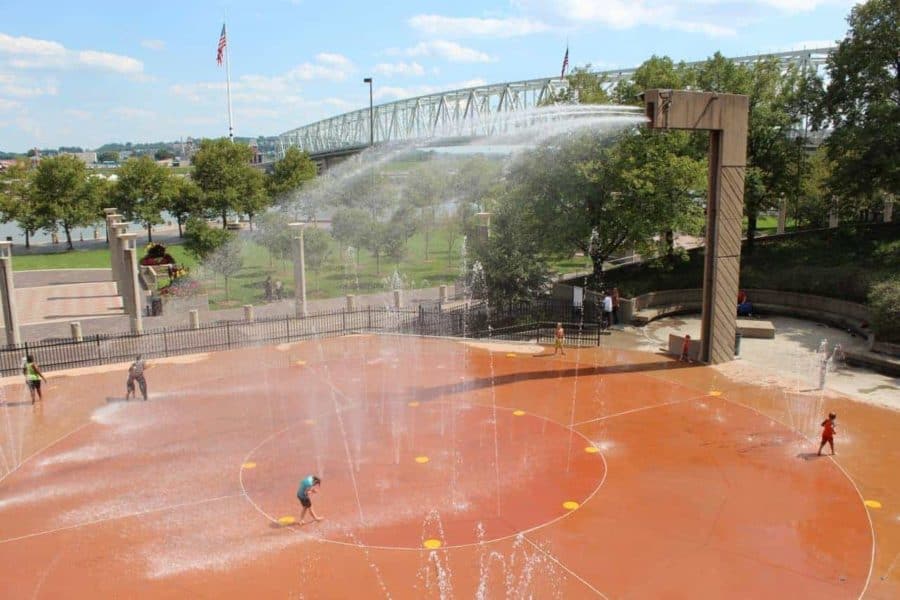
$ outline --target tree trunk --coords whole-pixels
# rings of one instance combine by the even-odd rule
[[[67,245],[67,250],[73,250],[74,248],[71,237],[70,227],[69,227],[68,223],[63,223],[64,230],[66,235]]]
[[[152,243],[152,224],[148,222],[147,226],[148,238],[148,243]]]
[[[178,234],[179,238],[183,238],[182,223],[182,219],[179,215],[179,217],[176,217],[176,219],[178,227]]]
[[[666,230],[665,235],[666,248],[667,256],[670,259],[674,256],[674,232],[671,230]]]
[[[757,229],[757,214],[754,210],[754,212],[748,213],[748,220],[747,243],[747,248],[748,254],[752,252],[754,248],[754,240]]]
[[[227,230],[227,210],[223,209],[222,214],[222,216],[223,230]]]
[[[25,236],[25,248],[28,249],[30,248],[30,235],[29,231],[26,229],[24,230]]]
[[[249,231],[253,232],[253,213],[248,213],[248,219]]]

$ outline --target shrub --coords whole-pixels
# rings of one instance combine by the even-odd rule
[[[891,342],[895,343],[900,342],[900,278],[896,277],[875,284],[871,286],[868,297],[868,305],[872,320],[872,326],[877,338],[881,341]]]
[[[173,257],[166,252],[166,248],[164,245],[157,243],[152,243],[147,246],[145,255],[140,261],[141,265],[149,266],[171,264],[175,262]]]
[[[195,295],[202,291],[201,285],[198,281],[187,275],[174,279],[172,283],[160,289],[159,293],[164,296],[186,297]]]

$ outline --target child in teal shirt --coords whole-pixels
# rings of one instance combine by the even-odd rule
[[[305,523],[304,519],[306,514],[308,510],[315,521],[321,521],[322,517],[317,516],[315,512],[312,508],[312,504],[310,495],[318,492],[321,482],[320,478],[313,475],[309,475],[301,481],[297,494],[298,500],[302,503],[303,509],[299,521],[301,525]]]

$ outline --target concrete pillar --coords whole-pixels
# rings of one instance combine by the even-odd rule
[[[118,235],[119,244],[123,246],[122,255],[122,261],[125,268],[127,279],[124,286],[126,293],[122,295],[125,303],[125,312],[130,316],[132,333],[139,334],[143,333],[142,293],[138,278],[137,255],[136,239],[137,233],[122,233]]]
[[[398,309],[402,308],[402,290],[396,289],[393,292],[393,296],[394,308]]]
[[[71,336],[74,341],[78,342],[82,342],[83,340],[82,328],[80,322],[71,322],[70,325]]]
[[[447,302],[448,295],[447,294],[447,286],[445,285],[440,285],[439,288],[439,302],[442,304]]]
[[[296,305],[296,312],[298,316],[307,316],[306,284],[305,269],[305,262],[303,232],[305,223],[289,223],[292,233],[292,244],[294,268],[295,291]]]
[[[189,312],[189,317],[190,329],[195,330],[199,329],[200,324],[199,315],[199,309],[191,309]]]
[[[246,304],[248,305],[243,305],[243,313],[244,321],[249,322],[254,322],[254,309],[252,305]]]
[[[8,345],[17,345],[21,343],[21,338],[15,298],[15,286],[13,277],[12,256],[11,251],[12,241],[0,241],[0,288],[0,299],[3,305],[3,315],[6,334],[6,341]]]
[[[653,89],[643,93],[650,128],[664,129],[706,130],[710,132],[707,216],[707,238],[703,284],[703,299],[700,360],[713,364],[731,361],[734,357],[736,325],[735,305],[739,284],[744,182],[745,178],[749,100],[747,96],[717,93]]]
[[[346,307],[347,311],[351,311],[355,310],[355,297],[353,294],[350,294],[346,295]]]
[[[125,261],[124,254],[124,244],[120,237],[127,233],[128,224],[117,220],[110,222],[110,238],[109,243],[111,262],[113,277],[116,282],[120,294],[124,296],[126,292],[122,290],[128,287],[128,267]],[[120,217],[118,215],[114,215],[115,219]]]
[[[777,234],[784,234],[786,227],[787,207],[787,203],[786,198],[782,195],[780,200],[778,217],[777,228]]]
[[[883,222],[887,223],[892,222],[893,204],[893,196],[887,194],[885,197],[883,209]]]

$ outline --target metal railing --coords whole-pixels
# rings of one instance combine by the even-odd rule
[[[147,331],[142,334],[103,334],[85,337],[82,341],[57,339],[9,346],[0,349],[0,376],[20,375],[24,356],[31,354],[44,371],[127,362],[139,354],[149,359],[319,338],[327,338],[362,332],[379,332],[433,336],[536,340],[541,343],[551,343],[555,322],[565,322],[567,344],[592,345],[600,343],[596,305],[590,301],[581,307],[573,307],[570,302],[543,299],[527,303],[513,303],[494,308],[483,302],[468,303],[448,310],[441,306],[400,309],[369,307],[350,311],[338,310],[314,313],[305,317],[293,316],[259,319],[252,321],[223,321],[206,324],[198,328],[165,328]]]

